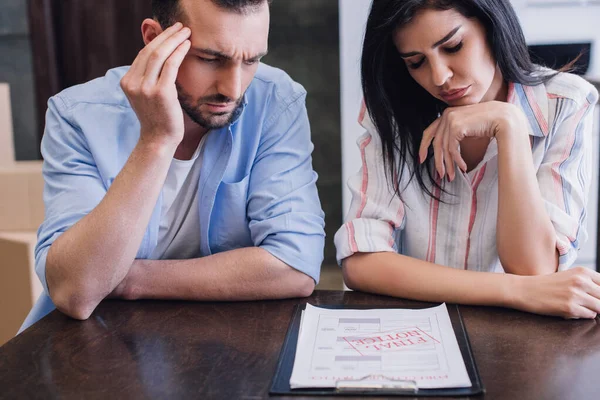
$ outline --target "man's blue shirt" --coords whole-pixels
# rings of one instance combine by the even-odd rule
[[[200,233],[200,254],[204,256],[238,248],[256,246],[264,249],[290,266],[310,276],[318,283],[324,247],[324,217],[316,187],[317,176],[312,167],[310,129],[305,104],[306,91],[281,70],[260,63],[254,78],[245,94],[241,111],[229,126],[209,132],[204,146],[198,193]],[[120,86],[120,80],[129,67],[110,69],[104,77],[65,90],[49,100],[42,146],[43,158],[45,219],[38,231],[38,241],[35,251],[36,271],[45,290],[20,329],[25,329],[55,308],[49,296],[45,274],[46,256],[51,245],[58,237],[97,206],[128,159],[139,139],[140,129],[139,121]],[[162,195],[158,199],[136,257],[140,259],[148,259],[157,245]]]

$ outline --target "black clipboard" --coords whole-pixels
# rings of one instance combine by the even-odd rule
[[[459,310],[457,305],[447,305],[449,315],[454,331],[472,386],[467,388],[417,389],[413,391],[386,389],[367,390],[339,391],[334,388],[305,388],[291,389],[289,383],[294,363],[302,311],[306,305],[295,305],[293,316],[288,328],[269,393],[271,395],[300,395],[331,396],[335,395],[348,396],[388,396],[392,395],[409,396],[471,396],[481,394],[485,392],[472,352],[469,339]],[[318,307],[333,309],[371,309],[394,308],[387,306],[358,306],[318,305]],[[425,308],[429,306],[412,308]]]

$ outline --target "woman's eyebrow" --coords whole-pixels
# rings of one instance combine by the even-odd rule
[[[443,44],[452,38],[462,26],[463,25],[460,25],[456,27],[441,39],[432,45],[432,49],[433,49]],[[401,58],[408,58],[421,53],[418,52],[410,52],[406,53],[399,53]]]

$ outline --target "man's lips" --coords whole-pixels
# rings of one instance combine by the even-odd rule
[[[210,111],[221,112],[225,112],[229,111],[233,109],[234,105],[233,103],[224,104],[212,103],[205,103],[205,105]]]
[[[446,101],[450,101],[458,99],[464,96],[469,88],[471,87],[469,86],[461,88],[448,91],[444,91],[440,93],[440,96]]]

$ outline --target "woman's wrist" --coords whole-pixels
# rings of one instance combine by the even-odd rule
[[[525,298],[528,291],[527,287],[529,282],[528,276],[524,276],[507,273],[503,274],[506,279],[504,281],[504,306],[510,308],[524,310],[524,306],[526,302]]]
[[[499,114],[496,119],[495,137],[499,144],[504,142],[511,141],[511,142],[518,138],[528,138],[528,122],[524,114],[517,107],[512,104],[507,103],[503,103],[503,107],[501,107]]]

